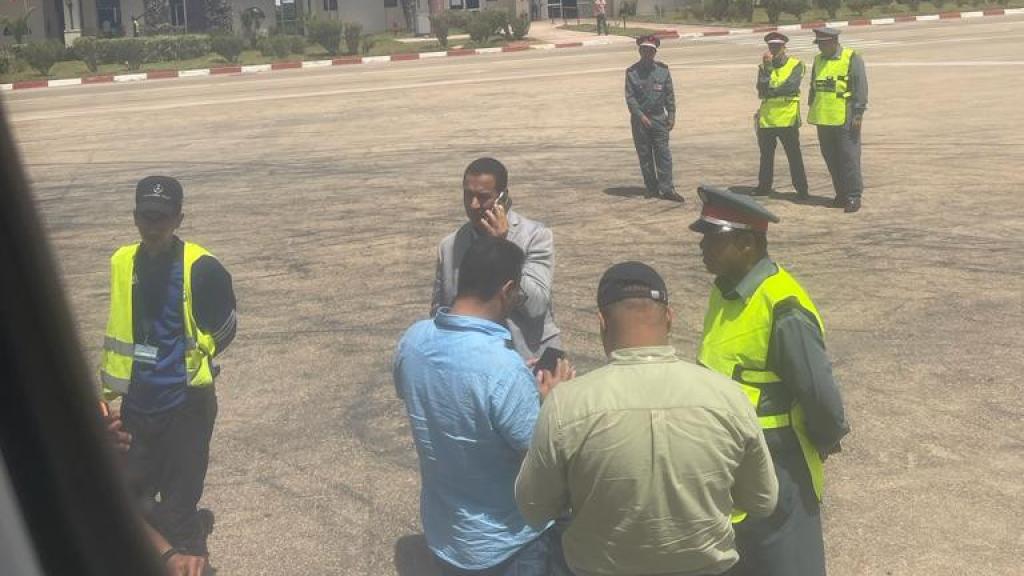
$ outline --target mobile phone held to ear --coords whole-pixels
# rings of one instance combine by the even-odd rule
[[[565,352],[561,350],[552,347],[548,347],[534,366],[534,373],[536,374],[542,370],[546,370],[550,373],[554,373],[559,359],[565,358]]]
[[[511,209],[512,205],[512,201],[510,196],[508,190],[506,189],[499,194],[495,201],[495,205],[500,205],[507,215]]]

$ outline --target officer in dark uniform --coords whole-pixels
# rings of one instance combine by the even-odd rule
[[[820,507],[824,486],[824,459],[840,450],[840,441],[849,431],[842,398],[833,376],[825,346],[823,318],[807,292],[793,276],[768,255],[767,226],[780,220],[751,198],[723,189],[704,186],[697,191],[704,203],[700,217],[689,228],[703,235],[700,246],[706,268],[715,275],[699,353],[699,363],[736,381],[752,401],[769,448],[779,483],[778,506],[773,514],[765,518],[747,517],[743,511],[734,511],[733,519],[740,560],[730,573],[739,576],[825,576],[826,567]]]
[[[655,36],[647,36],[636,39],[641,59],[626,70],[625,93],[627,105],[631,115],[632,133],[648,197],[660,197],[683,203],[683,198],[675,192],[672,174],[672,159],[669,144],[669,134],[675,123],[675,100],[671,75],[666,64],[653,60],[661,40]]]

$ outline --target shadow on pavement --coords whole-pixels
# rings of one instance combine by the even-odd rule
[[[421,534],[402,536],[396,541],[394,555],[394,562],[398,576],[438,576],[439,574],[432,555],[426,546],[425,537]]]
[[[803,205],[825,207],[832,207],[833,198],[829,198],[814,196],[801,197],[794,192],[790,193],[783,193],[773,190],[769,195],[763,196],[754,196],[757,190],[757,186],[729,186],[729,190],[738,194],[753,196],[758,199],[763,199],[782,200],[799,205]]]
[[[619,187],[611,187],[607,188],[603,191],[606,195],[622,197],[637,197],[642,198],[646,195],[646,190],[644,187],[634,186],[623,186]]]

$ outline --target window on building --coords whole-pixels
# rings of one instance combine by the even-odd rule
[[[338,0],[323,0],[323,7],[324,11],[338,11]]]
[[[385,8],[394,8],[398,7],[398,0],[384,0],[384,4]]]

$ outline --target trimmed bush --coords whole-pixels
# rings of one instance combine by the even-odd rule
[[[334,20],[318,18],[313,18],[308,21],[306,29],[308,37],[326,50],[332,56],[338,54],[343,33],[343,26],[341,22]]]
[[[366,42],[363,38],[362,34],[363,26],[359,23],[347,23],[344,28],[344,37],[348,54],[359,54],[361,45],[368,52],[366,48]]]
[[[876,4],[876,0],[846,0],[846,6],[854,15],[863,16],[871,8]]]
[[[300,35],[286,35],[285,37],[288,41],[290,52],[296,54],[305,54],[307,45],[306,38]]]
[[[493,15],[496,11],[486,11],[486,10],[471,14],[466,25],[467,31],[471,39],[475,44],[480,45],[485,44],[496,31],[498,23]]]
[[[765,11],[770,24],[777,24],[781,15],[785,10],[785,6],[786,0],[762,0],[761,6]]]
[[[752,21],[754,9],[753,0],[732,0],[730,5],[729,14],[734,20],[746,22]]]
[[[371,51],[377,42],[377,38],[371,34],[366,34],[362,36],[361,43],[361,49],[363,55],[368,55]]]
[[[202,57],[213,51],[211,38],[204,35],[184,35],[144,37],[146,51],[145,62],[189,60]]]
[[[65,56],[65,48],[62,43],[54,40],[50,40],[42,42],[34,42],[24,45],[22,49],[22,58],[33,68],[44,75],[48,75],[53,65],[62,60]]]
[[[210,37],[210,46],[213,51],[231,63],[237,63],[240,56],[244,49],[246,44],[245,40],[240,37],[228,34],[220,34]]]
[[[704,12],[707,19],[719,21],[725,20],[728,16],[730,11],[730,4],[729,0],[704,0]]]
[[[106,43],[107,50],[106,55],[107,63],[114,64],[125,64],[130,71],[138,71],[146,60],[146,41],[142,38],[117,38],[101,40]]]
[[[522,40],[528,36],[531,25],[531,21],[528,13],[522,13],[519,17],[512,20],[511,25],[512,37],[516,40]]]
[[[81,37],[76,39],[73,45],[73,50],[76,57],[80,60],[85,63],[90,72],[94,73],[98,71],[99,64],[105,59],[105,55],[101,53],[103,40],[100,40],[94,37]]]

